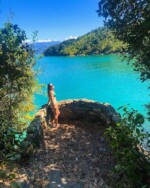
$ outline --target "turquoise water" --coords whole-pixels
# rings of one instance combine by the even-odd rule
[[[134,71],[132,67],[128,65],[125,61],[121,62],[122,58],[118,55],[105,55],[103,56],[93,56],[71,57],[45,57],[39,60],[36,66],[41,69],[41,73],[38,77],[39,82],[43,84],[53,83],[55,86],[55,90],[57,94],[57,100],[85,98],[101,102],[107,102],[111,104],[115,109],[123,105],[129,104],[133,108],[146,115],[144,104],[148,104],[149,100],[148,82],[142,83],[139,80],[139,74]],[[41,96],[37,94],[35,102],[38,107],[48,102],[47,95],[47,88],[42,89],[45,91],[45,94]]]

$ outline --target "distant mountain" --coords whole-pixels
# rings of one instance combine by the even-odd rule
[[[44,51],[44,55],[47,56],[63,56],[82,55],[92,55],[101,54],[118,53],[122,51],[122,49],[126,47],[127,46],[120,41],[116,39],[115,38],[113,34],[109,29],[103,28],[98,28],[76,39],[71,39],[63,42],[54,46],[49,47]]]
[[[53,41],[49,42],[37,42],[33,44],[30,45],[32,45],[34,50],[35,50],[35,53],[40,54],[44,52],[48,47],[56,45],[60,43],[59,41]]]

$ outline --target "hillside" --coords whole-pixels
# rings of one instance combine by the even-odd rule
[[[56,45],[60,43],[59,41],[53,41],[49,42],[38,42],[34,43],[34,45],[33,46],[36,54],[40,54],[44,52],[48,47]]]
[[[122,51],[123,50],[121,49],[126,47],[126,45],[116,39],[115,38],[111,31],[105,28],[99,28],[97,29],[92,31],[82,36],[75,39],[68,40],[54,46],[48,48],[44,51],[44,55],[47,56],[63,56],[82,55],[96,55],[101,54],[118,53]]]

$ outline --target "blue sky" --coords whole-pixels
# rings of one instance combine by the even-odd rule
[[[103,26],[102,18],[98,17],[96,11],[98,8],[98,4],[99,0],[0,0],[0,25],[2,28],[2,24],[6,22],[11,19],[11,23],[18,24],[21,29],[25,30],[27,35],[28,39],[32,39],[31,38],[33,31],[38,30],[38,40],[57,40],[61,41],[71,36],[76,37],[80,36],[98,27]]]

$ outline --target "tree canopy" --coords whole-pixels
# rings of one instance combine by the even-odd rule
[[[118,40],[120,40],[128,44],[127,52],[129,53],[130,57],[130,59],[135,58],[135,69],[140,72],[141,72],[141,77],[142,81],[144,81],[148,79],[150,79],[150,0],[123,0],[119,1],[109,0],[101,0],[99,3],[99,10],[97,11],[99,15],[105,17],[105,26],[106,26],[114,31],[113,32]]]
[[[121,42],[115,38],[115,37],[109,29],[105,28],[98,28],[82,36],[77,38],[78,39],[73,39],[65,41],[55,46],[50,47],[44,51],[44,55],[47,56],[57,56],[78,55],[93,55],[100,54],[105,53],[103,54],[113,53],[117,53],[122,52],[122,48],[124,48],[127,46]]]
[[[36,85],[34,66],[35,65],[34,52],[29,45],[24,43],[26,39],[26,35],[24,31],[20,29],[17,25],[14,25],[10,23],[6,23],[3,28],[0,29],[0,87],[0,107],[1,105],[0,112],[0,147],[3,151],[1,157],[4,157],[6,153],[11,151],[11,149],[14,153],[17,147],[15,143],[15,134],[20,133],[26,128],[30,119],[30,112],[32,112],[34,108],[33,102],[32,98],[35,91]]]

